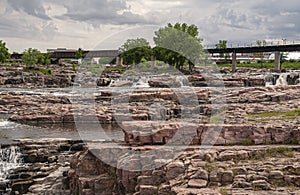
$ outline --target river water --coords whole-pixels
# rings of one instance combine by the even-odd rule
[[[28,138],[30,139],[53,138],[63,138],[76,140],[95,141],[95,140],[100,141],[110,141],[112,140],[119,141],[123,140],[123,135],[124,137],[122,130],[118,126],[114,125],[104,125],[96,124],[98,125],[92,124],[85,124],[85,131],[79,130],[81,131],[77,131],[77,126],[74,124],[47,125],[41,126],[34,126],[26,125],[8,121],[4,119],[0,119],[0,145],[5,144],[12,144],[15,140],[20,139],[24,139]]]
[[[15,139],[23,139],[27,138],[31,139],[50,138],[64,138],[68,139],[81,140],[81,139],[89,141],[97,140],[102,141],[109,141],[113,140],[118,141],[123,140],[124,135],[121,129],[116,125],[85,124],[84,125],[84,132],[81,124],[79,129],[75,124],[65,124],[45,125],[35,126],[16,123],[6,120],[10,117],[6,115],[0,115],[0,145],[12,143]],[[0,91],[18,92],[22,92],[22,94],[43,95],[66,96],[74,96],[74,88],[52,89],[46,89],[44,88],[36,89],[8,88],[0,88]],[[91,91],[96,91],[95,89]]]

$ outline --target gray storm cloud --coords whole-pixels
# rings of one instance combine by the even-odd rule
[[[121,24],[119,25],[126,24],[142,24],[148,22],[141,16],[127,11],[127,6],[125,1],[115,0],[105,0],[101,1],[95,0],[79,0],[75,3],[71,0],[67,0],[62,3],[67,9],[67,13],[60,17],[62,19],[69,19],[77,21],[83,21],[94,24]]]
[[[185,22],[197,25],[200,30],[200,35],[206,42],[215,43],[220,39],[226,39],[230,41],[245,41],[269,38],[276,38],[299,39],[300,25],[299,15],[300,11],[299,0],[288,0],[284,1],[276,0],[268,1],[254,0],[250,1],[240,0],[176,0],[172,1],[166,0],[146,0],[142,1],[136,0],[66,0],[4,0],[0,2],[1,9],[0,10],[0,37],[7,38],[11,38],[15,37],[27,39],[31,37],[34,40],[50,40],[54,39],[55,35],[60,36],[60,41],[65,39],[63,38],[72,27],[70,23],[78,22],[82,25],[92,25],[96,28],[101,29],[110,28],[111,25],[127,26],[140,26],[152,24],[164,26],[169,22]],[[48,4],[56,5],[65,9],[65,12],[60,15],[50,15],[47,11]],[[84,37],[85,31],[81,30],[80,35]],[[141,7],[133,7],[136,3]],[[74,33],[80,29],[74,29]],[[63,45],[69,45],[66,41]]]
[[[39,0],[8,0],[7,2],[11,7],[17,11],[23,11],[30,15],[38,17],[46,20],[51,19],[46,15],[45,10],[42,4],[43,2]]]

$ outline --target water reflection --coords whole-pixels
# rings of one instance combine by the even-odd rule
[[[54,125],[46,124],[42,124],[34,126],[22,124],[20,124],[2,119],[0,122],[0,144],[8,144],[13,142],[13,140],[27,138],[31,139],[48,138],[62,138],[78,140],[82,139],[91,141],[95,140],[108,141],[116,140],[115,141],[123,141],[123,133],[121,129],[116,125],[101,125],[99,130],[99,125],[89,124],[84,124],[84,132],[81,127],[80,133],[78,133],[76,125],[72,123],[66,124],[52,124]]]

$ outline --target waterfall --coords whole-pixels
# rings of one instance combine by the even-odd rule
[[[187,87],[188,86],[188,82],[189,82],[187,78],[184,76],[177,76],[176,78],[176,82],[179,82],[182,88],[183,87]]]
[[[296,72],[297,71],[293,72],[278,74],[274,74],[266,75],[265,78],[266,86],[274,86],[272,85],[281,86],[296,85],[300,83],[300,72]]]
[[[141,78],[137,79],[137,81],[134,81],[133,88],[150,88],[150,84],[149,86],[148,81],[149,79],[146,77],[139,77]]]
[[[288,76],[287,81],[289,85],[294,85],[298,84],[300,77],[300,72],[294,72],[292,73]]]
[[[276,82],[276,86],[287,86],[288,85],[287,78],[289,74],[285,73],[284,73],[280,75]]]
[[[9,147],[0,149],[0,181],[5,181],[10,171],[11,170],[15,169],[21,166],[21,155],[20,148],[16,146],[11,146]]]
[[[270,75],[266,75],[265,78],[266,86],[272,86],[276,84],[276,81],[279,77],[279,75],[275,74],[277,75],[273,74],[268,74]]]

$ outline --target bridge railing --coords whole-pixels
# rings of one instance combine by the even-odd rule
[[[293,45],[295,45],[300,44],[300,41],[280,40],[282,41],[270,41],[260,44],[262,45],[257,44],[257,42],[247,42],[241,43],[243,42],[233,43],[227,43],[227,48],[241,48],[254,47],[258,47],[275,46]],[[216,49],[216,44],[214,45],[203,45],[204,49]]]

